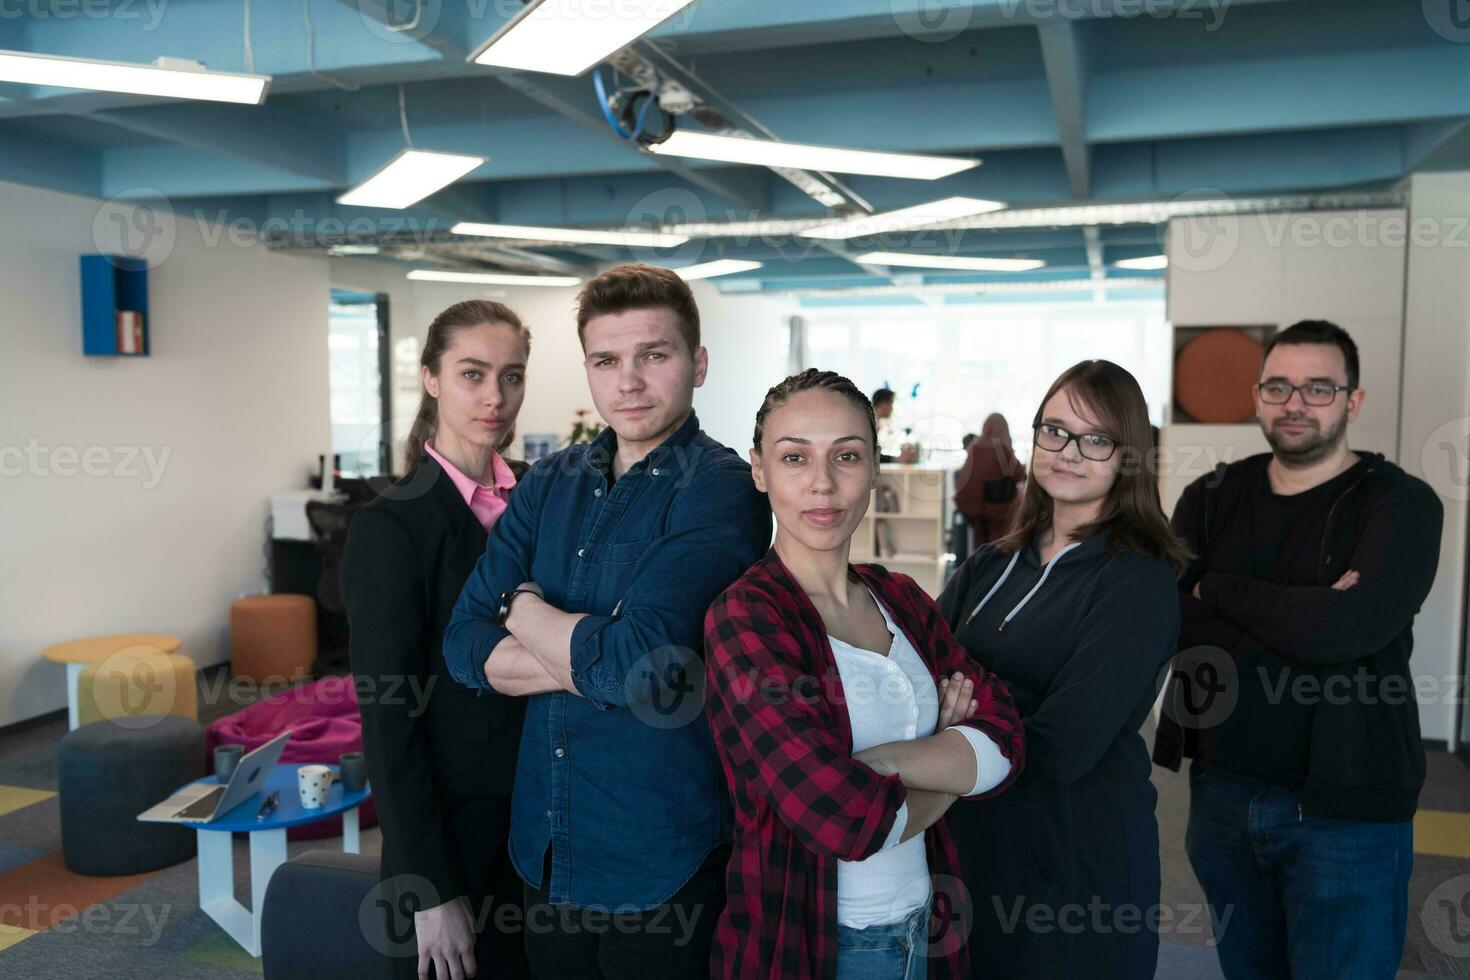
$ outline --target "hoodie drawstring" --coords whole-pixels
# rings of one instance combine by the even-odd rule
[[[967,626],[998,590],[1010,575],[1020,556],[1020,550],[1013,553],[1012,557],[999,578],[975,607],[966,621]]]
[[[1061,558],[1070,551],[1080,546],[1081,542],[1073,542],[1062,549],[1044,566],[1042,574],[1035,585],[1005,617],[998,627],[998,631],[1002,631],[1015,616],[1043,586],[1052,569]],[[1010,575],[1020,555],[1017,551],[998,580],[975,607],[966,622],[970,622],[993,596]]]
[[[1074,542],[1061,549],[1046,565],[1041,576],[1036,584],[1007,615],[998,628],[998,631],[1003,630],[1028,601],[1041,589],[1054,566],[1068,552],[1080,546],[1081,542]]]

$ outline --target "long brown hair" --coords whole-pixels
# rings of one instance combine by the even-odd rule
[[[430,323],[421,358],[421,365],[437,377],[443,355],[461,330],[487,323],[509,326],[524,341],[528,358],[530,352],[531,334],[514,311],[502,303],[477,299],[456,303],[443,311]],[[412,470],[424,456],[424,444],[436,435],[438,420],[437,400],[426,391],[422,393],[419,408],[406,440],[405,453],[405,471]],[[496,447],[497,452],[504,450],[515,440],[515,429],[513,425]]]
[[[1110,552],[1121,546],[1155,558],[1167,559],[1180,574],[1192,556],[1185,543],[1175,535],[1163,513],[1152,463],[1154,442],[1142,391],[1133,375],[1118,365],[1107,360],[1087,360],[1070,367],[1051,385],[1038,408],[1033,422],[1040,422],[1044,407],[1058,392],[1065,391],[1073,408],[1096,419],[1103,433],[1114,439],[1123,458],[1113,484],[1105,498],[1097,520],[1072,532],[1076,541],[1107,531]],[[1034,477],[1034,460],[1037,449],[1033,449],[1025,490],[1007,534],[995,542],[996,549],[1009,554],[1027,547],[1052,524],[1053,500]]]

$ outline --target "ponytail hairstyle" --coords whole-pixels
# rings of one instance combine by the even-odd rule
[[[507,325],[524,341],[529,358],[532,335],[514,311],[502,303],[478,299],[456,303],[443,311],[430,323],[421,358],[421,366],[435,376],[439,374],[442,357],[460,331],[483,324]],[[405,444],[405,471],[412,470],[423,459],[425,443],[436,435],[438,420],[438,401],[425,390]],[[497,453],[509,447],[516,437],[513,425],[496,447]]]

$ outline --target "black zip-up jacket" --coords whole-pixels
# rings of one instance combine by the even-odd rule
[[[1183,756],[1199,756],[1202,763],[1298,789],[1304,815],[1377,822],[1398,822],[1413,817],[1426,771],[1414,682],[1409,668],[1413,619],[1434,582],[1444,507],[1428,485],[1376,454],[1359,453],[1359,464],[1333,480],[1342,481],[1317,529],[1308,525],[1286,529],[1317,547],[1283,549],[1269,579],[1239,572],[1253,565],[1246,535],[1231,523],[1252,520],[1249,501],[1266,493],[1268,453],[1220,467],[1188,486],[1174,511],[1173,527],[1198,556],[1180,580],[1182,623],[1179,660],[1169,682],[1152,756],[1156,763],[1177,771]],[[1291,763],[1267,757],[1268,744],[1228,765],[1231,731],[1260,739],[1264,730],[1308,743],[1281,747],[1282,760],[1304,760],[1304,772],[1291,772]],[[1349,568],[1360,574],[1358,585],[1344,591],[1331,588]],[[1212,711],[1202,683],[1224,698]],[[1273,703],[1262,690],[1276,683],[1280,679]],[[1256,771],[1239,773],[1243,761]]]

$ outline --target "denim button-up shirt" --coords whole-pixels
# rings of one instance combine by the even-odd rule
[[[731,837],[728,793],[703,708],[703,619],[710,603],[765,552],[773,534],[768,501],[754,486],[747,462],[703,433],[693,412],[675,433],[613,483],[607,478],[618,445],[612,430],[539,461],[520,481],[455,607],[442,650],[451,675],[461,684],[489,690],[483,665],[507,632],[493,623],[501,592],[532,580],[541,586],[549,603],[567,612],[588,614],[573,629],[570,654],[571,676],[582,697],[559,691],[529,697],[513,796],[510,854],[520,876],[535,887],[546,887],[552,904],[647,910],[668,900],[693,873],[710,850]],[[546,847],[552,847],[550,883],[542,884]]]

